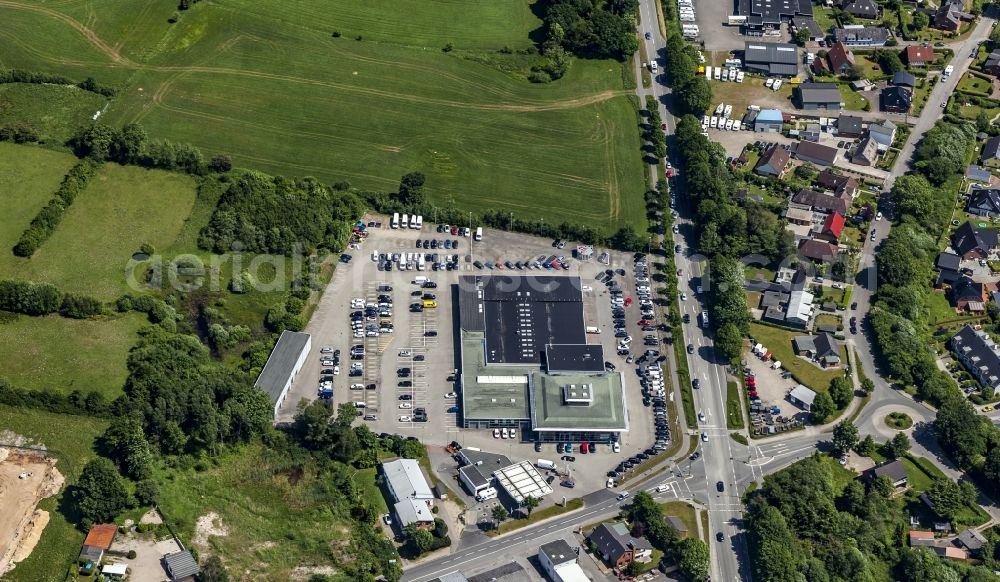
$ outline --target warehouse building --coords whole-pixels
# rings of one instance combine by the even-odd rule
[[[465,428],[519,427],[525,439],[553,442],[586,441],[612,442],[629,429],[621,372],[605,372],[602,345],[586,343],[581,281],[577,276],[462,276],[459,287],[462,424]]]
[[[293,379],[303,366],[311,348],[311,336],[306,333],[284,330],[280,336],[255,383],[256,387],[266,392],[270,397],[273,404],[273,410],[275,417],[291,385]]]
[[[805,17],[811,19],[813,15],[813,8],[811,0],[739,0],[737,6],[737,15],[744,18],[744,33],[750,35],[761,35],[768,31],[778,30],[783,22],[787,23],[796,17]]]
[[[795,45],[783,43],[770,43],[759,41],[746,41],[744,52],[744,65],[747,70],[770,76],[795,77],[798,73],[798,53]]]

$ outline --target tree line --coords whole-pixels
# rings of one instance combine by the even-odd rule
[[[638,49],[635,25],[635,17],[639,0],[610,0],[606,2],[595,2],[575,0],[552,0],[548,5],[543,19],[547,46],[559,46],[581,57],[604,59],[608,58],[624,61],[630,58]]]
[[[673,90],[672,95],[674,107],[678,116],[690,114],[700,116],[710,107],[712,100],[711,88],[704,76],[697,75],[698,60],[696,54],[698,50],[687,42],[674,30],[668,35],[664,54],[664,72]]]
[[[150,139],[143,128],[138,124],[128,124],[118,129],[101,123],[96,123],[78,131],[67,143],[77,156],[101,162],[106,161],[114,161],[120,164],[179,171],[197,175],[203,175],[210,172],[228,172],[233,167],[229,155],[219,154],[206,161],[198,148],[188,143],[177,143],[166,140]]]
[[[92,160],[86,159],[79,162],[71,168],[50,200],[33,219],[13,248],[13,252],[16,256],[29,257],[51,236],[78,194],[84,190],[89,180],[96,172],[100,164]]]
[[[622,511],[632,524],[635,535],[645,536],[654,547],[664,553],[664,562],[676,564],[683,576],[692,581],[699,582],[707,580],[709,572],[709,550],[704,541],[694,536],[682,539],[676,527],[664,518],[663,511],[648,492],[640,491],[635,496],[632,503]]]
[[[27,71],[16,69],[0,70],[0,84],[13,83],[40,84],[65,85],[75,86],[83,90],[110,98],[117,94],[117,89],[97,82],[94,78],[90,77],[80,82],[76,82],[67,77],[53,74]]]

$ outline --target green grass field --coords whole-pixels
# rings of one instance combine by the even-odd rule
[[[36,214],[49,201],[65,174],[76,163],[73,156],[31,146],[21,146],[0,142],[0,203],[4,210],[0,226],[0,273],[10,276],[13,256],[11,250]]]
[[[104,393],[109,402],[119,395],[127,375],[125,363],[128,351],[135,342],[137,329],[147,324],[144,315],[134,313],[103,320],[74,320],[55,315],[44,317],[19,316],[15,322],[0,323],[0,361],[4,362],[0,376],[18,387],[64,393],[79,390],[83,392],[98,391]]]
[[[128,290],[125,274],[128,261],[145,241],[160,249],[174,243],[195,200],[194,180],[185,175],[118,165],[111,163],[103,166],[84,191],[78,196],[53,234],[30,259],[17,258],[6,248],[0,249],[0,271],[22,279],[51,282],[64,290],[89,294],[104,300],[110,300]],[[0,192],[1,198],[13,198],[17,192],[8,192],[4,186]],[[11,232],[16,240],[21,230],[12,227]],[[44,200],[52,196],[53,186]]]
[[[287,175],[313,175],[329,181],[346,180],[360,188],[392,190],[404,172],[418,169],[426,174],[429,195],[435,203],[472,210],[499,209],[553,222],[572,221],[606,228],[645,223],[642,195],[644,186],[635,108],[627,95],[622,64],[606,61],[574,60],[564,80],[539,86],[473,59],[505,48],[528,48],[540,23],[530,3],[511,0],[463,2],[413,0],[373,7],[344,0],[335,3],[297,2],[293,8],[273,0],[249,3],[226,0],[196,5],[171,26],[166,22],[177,6],[174,1],[156,0],[135,11],[126,0],[90,1],[48,6],[11,3],[0,7],[6,30],[0,31],[1,65],[61,73],[74,78],[92,75],[100,81],[124,87],[105,115],[109,123],[141,122],[151,136],[195,143],[207,154],[230,152],[237,164]],[[27,44],[29,34],[46,42]],[[452,53],[440,48],[454,42]]]
[[[55,414],[0,405],[0,427],[31,439],[46,446],[58,460],[58,468],[68,483],[73,482],[85,463],[93,456],[93,442],[105,429],[108,423],[102,419]],[[32,554],[3,577],[6,582],[60,582],[64,580],[66,569],[77,556],[85,534],[76,528],[58,509],[61,495],[41,501],[39,508],[49,512],[50,520]]]
[[[0,125],[22,122],[29,122],[37,130],[42,141],[61,144],[74,134],[77,129],[90,123],[93,115],[106,105],[107,100],[102,96],[73,87],[30,84],[0,84]]]
[[[727,428],[741,430],[746,427],[743,416],[740,392],[740,387],[738,383],[733,381],[727,382],[727,398],[726,402]]]

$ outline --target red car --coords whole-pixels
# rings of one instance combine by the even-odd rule
[[[551,264],[552,268],[556,270],[560,270],[563,268],[562,267],[559,262],[555,261],[554,260]]]
[[[585,443],[581,443],[580,448],[580,453],[583,454],[587,454],[588,452],[588,444],[584,442]]]
[[[639,327],[652,325],[652,321],[647,319],[643,319],[638,322]]]
[[[459,227],[457,226],[452,226],[451,229],[450,233],[453,237],[454,236],[458,234]]]
[[[747,393],[751,397],[755,397],[758,395],[756,390],[751,390]]]
[[[750,376],[746,378],[746,381],[747,385],[752,387],[756,385],[755,377],[751,376]]]
[[[630,297],[626,297],[624,301],[625,308],[631,305],[632,304],[632,300]]]

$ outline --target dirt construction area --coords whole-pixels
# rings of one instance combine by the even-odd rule
[[[47,457],[44,453],[13,448],[0,447],[0,575],[4,574],[29,555],[40,537],[49,517],[47,512],[35,509],[39,501],[57,493],[63,485],[63,477],[55,467],[55,460]]]

